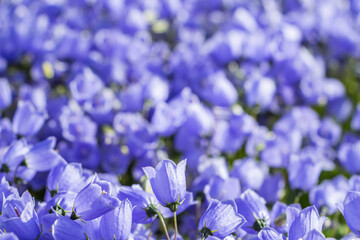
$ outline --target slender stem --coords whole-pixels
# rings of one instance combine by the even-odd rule
[[[151,238],[152,234],[152,227],[153,223],[154,222],[150,223],[149,230],[150,230],[148,235],[147,240],[149,240]]]
[[[201,209],[200,210],[201,204],[201,200],[199,197],[195,200],[197,201],[196,204],[196,223],[198,224],[200,219]],[[200,232],[196,231],[196,240],[197,238],[197,237],[199,233]]]
[[[163,217],[161,213],[159,212],[157,212],[157,213],[162,224],[166,235],[167,239],[170,240],[170,238],[168,234],[165,222]]]
[[[177,231],[178,233],[177,224],[177,219],[176,212],[174,212],[174,225],[175,229],[174,240],[178,239],[177,238]]]

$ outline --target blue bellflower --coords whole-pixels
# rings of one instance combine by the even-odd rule
[[[80,239],[84,240],[87,239],[86,236],[83,225],[82,225],[76,221],[71,220],[67,217],[59,216],[59,217],[54,223],[52,226],[51,233],[52,231],[52,236],[57,240],[75,240]]]
[[[220,201],[214,199],[211,202],[205,213],[202,216],[199,222],[198,229],[202,235],[202,239],[206,239],[207,237],[212,236],[220,238],[224,238],[234,232],[239,227],[243,225],[246,221],[242,215],[237,212],[237,208],[234,200],[228,200],[220,202]]]
[[[80,218],[85,221],[94,219],[99,217],[106,213],[111,211],[119,205],[120,201],[116,198],[111,196],[112,192],[111,185],[109,182],[100,180],[96,174],[92,182],[88,184],[85,188],[81,190],[75,198],[73,211],[71,217],[74,220]]]
[[[132,212],[133,208],[129,200],[127,199],[122,201],[118,207],[102,216],[100,222],[100,234],[103,239],[128,239],[130,235],[132,223]]]
[[[168,207],[171,211],[176,212],[179,205],[185,200],[186,190],[186,184],[185,171],[186,165],[187,159],[180,161],[177,167],[174,162],[170,160],[163,160],[157,165],[155,169],[152,167],[147,167],[143,168],[144,171],[150,182],[154,194],[160,203],[164,206]]]
[[[47,117],[47,113],[40,112],[36,109],[32,103],[28,101],[20,101],[18,104],[17,109],[14,115],[13,120],[13,131],[18,134],[25,136],[32,136],[38,133],[39,131],[42,127]]]
[[[238,213],[242,214],[245,218],[247,222],[245,224],[243,228],[245,231],[251,234],[256,234],[262,229],[270,225],[270,216],[265,204],[266,204],[265,200],[252,190],[248,189],[243,193],[241,194],[240,198],[235,199],[236,205],[237,205]]]
[[[315,230],[321,232],[322,230],[323,225],[326,219],[326,217],[320,217],[318,212],[315,206],[311,206],[306,208],[299,212],[299,213],[296,217],[295,214],[293,220],[289,228],[289,239],[298,239],[303,238],[313,230]]]
[[[360,192],[356,191],[349,191],[346,196],[343,202],[339,207],[344,216],[345,219],[347,224],[352,232],[356,234],[358,236],[360,236],[360,216],[359,212],[360,202]]]
[[[8,232],[12,232],[16,234],[20,239],[28,240],[35,239],[40,235],[40,229],[39,222],[37,214],[34,209],[35,203],[29,192],[26,190],[20,198],[16,193],[10,195],[5,199],[4,199],[2,211],[2,217],[0,220],[0,229],[4,229]]]
[[[120,200],[128,199],[134,207],[133,212],[132,218],[134,223],[141,223],[146,224],[154,221],[158,210],[157,207],[158,202],[153,194],[146,192],[138,185],[133,185],[132,187],[126,186],[120,186],[117,196]]]

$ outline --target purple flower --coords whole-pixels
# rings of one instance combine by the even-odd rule
[[[259,232],[258,236],[260,240],[283,240],[283,239],[282,235],[278,233],[275,229],[269,227],[265,227]]]
[[[143,86],[139,83],[132,83],[134,84],[130,84],[127,88],[120,92],[119,97],[119,99],[121,103],[121,108],[123,111],[132,112],[137,112],[141,110],[143,106],[144,99],[143,98]]]
[[[96,75],[95,75],[91,69],[87,68],[85,68],[75,76],[73,80],[69,83],[69,88],[71,92],[72,97],[76,100],[80,102],[83,102],[87,100],[91,100],[97,92],[99,92],[103,87],[103,83],[100,78]]]
[[[278,173],[273,175],[269,175],[265,178],[261,187],[259,190],[259,194],[269,203],[273,203],[280,199],[283,193],[284,193],[285,181],[282,174]]]
[[[45,140],[34,145],[25,156],[25,165],[29,168],[40,172],[43,171],[48,171],[56,165],[61,161],[64,161],[57,152],[55,152],[54,148],[56,143],[56,139],[54,137],[50,137]]]
[[[85,187],[85,178],[83,175],[83,170],[80,163],[71,163],[67,164],[61,161],[57,166],[52,169],[49,174],[47,180],[47,190],[50,191],[51,195],[55,195],[59,192],[78,192]]]
[[[112,123],[111,122],[113,117],[113,113],[112,111],[114,106],[116,102],[115,94],[112,90],[108,88],[104,88],[103,90],[97,93],[89,100],[84,103],[83,109],[90,114],[93,120],[100,124]]]
[[[360,156],[360,140],[353,142],[349,142],[343,141],[338,151],[338,156],[339,160],[342,165],[347,171],[351,173],[355,173],[360,172],[360,161],[358,161],[358,160]]]
[[[236,102],[238,94],[234,86],[226,76],[224,72],[218,70],[218,72],[211,74],[203,85],[199,88],[198,93],[205,101],[207,101],[216,106],[220,106],[227,107]]]
[[[346,121],[349,117],[352,111],[353,106],[352,106],[351,102],[348,98],[344,97],[340,97],[332,100],[327,103],[327,109],[328,113],[334,117],[337,120],[342,123]]]
[[[144,97],[149,100],[154,104],[165,101],[167,100],[169,93],[169,83],[162,78],[161,78],[157,76],[146,76],[147,79],[146,84],[144,88]]]
[[[12,126],[15,133],[26,136],[32,136],[39,132],[39,131],[42,127],[47,117],[48,116],[44,113],[40,112],[36,110],[32,103],[28,101],[22,102],[24,101],[20,101],[18,104],[17,109],[14,115],[13,120],[13,124]]]
[[[0,160],[0,164],[1,164],[0,168],[0,172],[8,173],[13,174],[18,166],[23,162],[25,155],[29,152],[29,148],[25,139],[22,139],[15,141],[8,147],[6,152],[4,154]]]
[[[318,212],[316,208],[313,206],[304,209],[296,216],[292,216],[294,217],[292,223],[289,227],[289,239],[298,239],[303,238],[309,233],[313,230],[317,230],[317,231],[321,232],[322,230],[323,225],[326,219],[326,217],[320,217]]]
[[[344,216],[345,219],[348,226],[351,230],[354,233],[359,236],[360,236],[360,214],[359,210],[360,206],[360,192],[355,191],[352,191],[348,192],[343,202],[339,207]]]
[[[313,229],[304,236],[304,240],[324,240],[326,239],[324,235],[319,231],[315,229]],[[328,237],[327,239],[329,239]]]
[[[133,185],[132,187],[126,186],[120,186],[117,196],[121,201],[128,199],[134,207],[132,214],[132,218],[134,223],[145,223],[143,224],[149,223],[155,220],[158,210],[157,205],[158,203],[154,195],[144,191],[139,185]]]
[[[34,208],[36,204],[28,191],[25,191],[21,197],[21,198],[15,193],[11,195],[4,199],[2,211],[2,218],[0,218],[0,229],[4,229],[8,232],[13,232],[21,239],[27,240],[36,239],[40,234],[40,229],[38,217],[36,212]]]
[[[1,192],[3,197],[0,198],[0,212],[2,212],[3,202],[4,198],[6,199],[9,195],[13,194],[17,195],[19,194],[17,188],[13,187],[8,184],[10,183],[6,181],[5,177],[2,177],[0,183],[0,192]]]
[[[234,113],[227,119],[221,120],[217,120],[212,139],[212,144],[220,150],[232,153],[236,152],[240,149],[247,137],[251,134],[253,130],[256,126],[255,120],[250,116],[246,114],[242,113],[240,114]]]
[[[187,108],[187,118],[182,127],[187,129],[186,130],[197,135],[205,135],[209,134],[213,130],[214,124],[214,118],[212,112],[207,108],[201,104],[199,103],[191,103]]]
[[[237,208],[235,202],[232,200],[223,201],[221,202],[217,200],[212,200],[206,211],[202,216],[199,222],[198,229],[202,235],[203,239],[205,239],[210,236],[214,236],[220,238],[224,238],[234,232],[239,227],[243,225],[246,221],[242,215],[237,212]]]
[[[61,124],[63,137],[69,141],[74,142],[74,141],[94,143],[97,141],[95,137],[97,130],[97,125],[90,118],[83,114],[78,112],[74,112],[66,107],[62,112],[59,119]]]
[[[246,81],[244,86],[246,94],[246,101],[249,106],[252,107],[258,104],[261,108],[268,108],[272,102],[273,99],[275,95],[276,90],[276,86],[273,80],[267,77],[257,76],[253,76],[252,78]]]
[[[266,204],[265,200],[252,190],[248,189],[243,193],[241,194],[240,198],[235,199],[236,204],[238,213],[244,216],[247,221],[243,227],[245,231],[251,234],[256,234],[262,229],[270,225],[270,216],[265,204]]]
[[[333,146],[337,144],[340,138],[341,134],[341,128],[335,121],[330,118],[324,118],[317,130],[316,132],[315,130],[311,136],[312,139],[315,144],[321,146],[321,145],[326,146],[328,145]]]
[[[120,201],[116,198],[111,195],[112,193],[111,183],[104,181],[99,180],[98,176],[96,175],[91,183],[90,183],[83,189],[79,192],[75,199],[74,204],[73,212],[71,216],[72,219],[76,219],[80,218],[86,221],[94,219],[99,217],[115,209],[119,205]]]
[[[5,147],[10,145],[15,139],[16,138],[14,133],[12,130],[12,128],[10,120],[7,118],[2,118],[4,119],[0,119],[0,133],[1,137],[0,142],[0,147]]]
[[[205,48],[209,49],[209,53],[215,60],[219,65],[223,65],[239,57],[242,53],[243,43],[245,38],[245,34],[241,31],[232,30],[227,32],[219,32],[212,37],[206,44]]]
[[[337,210],[337,204],[341,203],[345,199],[346,193],[350,190],[347,180],[344,176],[339,175],[331,180],[327,180],[323,181],[320,185],[315,186],[311,191],[309,195],[310,203],[315,204],[318,208],[322,207],[326,207],[328,214],[334,214]]]
[[[206,194],[207,199],[216,199],[221,201],[226,200],[234,199],[240,196],[240,181],[236,178],[232,178],[224,179],[218,176],[215,176],[209,183],[209,184],[205,186],[204,190],[205,196]]]
[[[316,154],[312,153],[314,154],[310,157],[305,154],[293,155],[290,160],[288,167],[289,180],[291,188],[296,189],[301,189],[307,191],[317,184],[322,168],[322,164],[319,161],[319,159],[314,159]]]
[[[103,239],[128,239],[131,231],[132,221],[132,214],[133,208],[129,200],[125,198],[125,200],[121,202],[119,206],[118,206],[113,210],[107,213],[101,217],[100,224],[100,234]]]
[[[55,239],[64,240],[74,240],[81,239],[85,240],[87,235],[86,234],[83,225],[77,222],[72,220],[67,217],[59,216],[60,217],[56,220],[52,226],[51,233],[52,231],[52,235]]]
[[[261,163],[259,163],[253,159],[251,158],[247,158],[245,159],[239,160],[235,160],[233,169],[231,173],[231,176],[239,179],[242,186],[243,191],[249,188],[255,190],[259,190],[262,185],[265,178],[268,173],[268,168],[265,164]],[[256,178],[256,181],[253,180]]]
[[[150,182],[153,191],[156,197],[160,203],[164,206],[168,207],[171,211],[176,212],[179,205],[185,200],[186,190],[186,180],[185,176],[186,160],[187,159],[180,161],[177,167],[174,162],[170,160],[163,160],[157,165],[155,169],[152,167],[144,167],[143,170],[148,178]]]

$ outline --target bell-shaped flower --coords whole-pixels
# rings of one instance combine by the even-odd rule
[[[123,186],[119,187],[119,191],[117,197],[122,201],[128,199],[134,207],[133,212],[132,218],[134,223],[141,223],[145,224],[154,221],[158,211],[158,202],[153,194],[146,192],[138,185],[134,185],[131,187],[127,186]]]
[[[74,240],[81,239],[83,240],[88,239],[83,226],[79,223],[68,218],[69,217],[58,216],[60,217],[56,220],[52,226],[51,233],[52,231],[52,236],[57,240]]]
[[[322,230],[323,225],[326,219],[326,217],[320,217],[318,212],[315,206],[311,206],[304,209],[294,218],[290,226],[289,227],[289,239],[297,239],[304,238],[307,234],[313,230],[317,230],[317,231],[321,232]]]
[[[83,176],[83,170],[80,163],[68,163],[60,162],[57,166],[52,169],[49,174],[47,180],[47,189],[53,197],[59,192],[79,192],[86,185],[85,180]]]
[[[6,173],[11,175],[12,174],[13,174],[20,164],[23,162],[25,155],[29,150],[29,148],[25,139],[19,139],[21,140],[14,141],[10,146],[5,153],[2,158],[0,156],[0,172]]]
[[[25,136],[32,136],[38,133],[39,131],[42,127],[47,117],[47,113],[40,112],[36,109],[30,101],[20,101],[18,104],[17,109],[14,115],[13,120],[13,124],[12,126],[15,133]]]
[[[80,218],[85,221],[94,219],[99,217],[113,210],[118,206],[120,202],[117,198],[112,196],[112,191],[110,182],[100,180],[96,174],[93,181],[89,183],[86,187],[79,192],[75,199],[73,211],[71,217],[74,220]]]
[[[147,176],[150,182],[154,194],[160,203],[164,206],[168,207],[171,211],[176,212],[179,205],[185,200],[186,190],[186,180],[185,173],[186,163],[186,159],[181,161],[178,163],[177,167],[174,162],[170,160],[163,160],[157,165],[155,169],[152,167],[144,167],[143,170]]]
[[[270,225],[270,217],[267,207],[266,209],[266,204],[265,200],[252,190],[248,189],[243,193],[241,194],[240,198],[235,199],[236,205],[237,205],[238,213],[242,214],[245,218],[247,222],[246,223],[243,228],[245,231],[251,234],[256,234],[262,229]]]
[[[129,200],[127,199],[122,201],[118,207],[102,216],[100,222],[100,234],[103,239],[128,239],[130,235],[131,231],[132,221],[132,212],[133,208]]]
[[[52,137],[50,137],[45,140],[34,145],[30,150],[25,156],[25,165],[29,168],[40,172],[44,171],[48,171],[58,164],[62,159],[60,155],[54,150],[56,142],[56,138]]]
[[[280,199],[284,192],[285,185],[285,181],[282,174],[278,173],[277,173],[273,175],[269,175],[265,178],[261,187],[259,190],[259,194],[269,203],[273,203]]]
[[[288,166],[288,170],[289,180],[291,188],[296,189],[300,189],[308,191],[314,186],[315,186],[322,170],[323,165],[320,160],[314,157],[310,157],[304,154],[300,153],[301,154],[295,154],[291,156],[290,161]],[[316,154],[314,151],[313,156]]]
[[[237,208],[235,202],[232,200],[228,200],[220,202],[220,201],[213,199],[210,204],[206,211],[202,216],[199,222],[198,229],[202,235],[202,239],[206,239],[207,237],[212,236],[220,238],[224,238],[234,232],[239,227],[243,225],[246,221],[242,215],[237,212]]]
[[[320,184],[312,188],[309,194],[310,203],[315,205],[318,209],[322,208],[326,208],[328,214],[332,214],[336,212],[338,208],[337,209],[337,204],[341,203],[344,199],[347,193],[350,189],[347,179],[344,176],[340,175],[332,179],[324,181]]]
[[[352,191],[348,192],[344,200],[342,205],[338,206],[343,214],[347,224],[351,231],[355,233],[356,235],[360,236],[360,214],[359,210],[360,206],[360,192],[356,191]]]
[[[25,191],[21,197],[21,198],[15,193],[10,195],[4,199],[2,211],[2,216],[0,220],[0,229],[3,229],[7,232],[12,232],[16,234],[20,239],[28,240],[35,239],[40,235],[40,229],[38,217],[36,213],[34,208],[35,204],[33,199],[28,191]]]
[[[342,165],[348,172],[353,174],[355,173],[359,173],[360,171],[360,164],[358,160],[360,156],[360,141],[352,141],[348,142],[344,140],[342,144],[340,146],[338,152],[338,156],[339,160]]]

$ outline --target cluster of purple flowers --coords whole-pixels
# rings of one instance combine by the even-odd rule
[[[360,0],[52,0],[0,0],[0,239],[59,240],[85,239],[98,240],[202,239],[291,240],[354,239],[360,232],[360,166]]]

